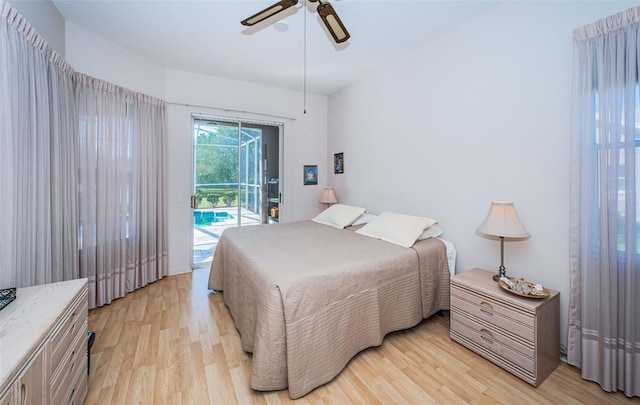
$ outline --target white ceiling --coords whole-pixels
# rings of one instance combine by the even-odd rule
[[[116,44],[165,67],[295,90],[303,90],[305,73],[305,23],[306,27],[306,89],[311,92],[328,95],[344,87],[381,63],[422,46],[431,39],[480,14],[498,6],[502,1],[474,0],[469,1],[457,0],[329,0],[351,35],[351,40],[339,45],[335,44],[319,19],[315,10],[316,4],[300,0],[298,5],[254,27],[244,27],[239,22],[272,4],[278,0],[253,1],[229,0],[52,0],[64,18]],[[287,21],[290,29],[285,33],[274,31],[273,23],[279,20]]]

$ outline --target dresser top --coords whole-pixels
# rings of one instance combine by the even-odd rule
[[[545,286],[549,291],[550,295],[546,299],[522,297],[507,291],[500,287],[501,286],[491,278],[497,273],[478,268],[475,268],[470,270],[457,274],[451,278],[451,283],[464,286],[478,293],[488,295],[505,302],[507,304],[517,305],[534,311],[539,307],[544,305],[560,293]]]
[[[87,278],[75,280],[40,285],[30,287],[18,288],[16,292],[16,299],[9,304],[0,311],[0,389],[16,370],[37,347],[74,299],[87,285]]]

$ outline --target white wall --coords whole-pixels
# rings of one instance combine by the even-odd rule
[[[192,157],[192,147],[191,113],[198,113],[224,117],[233,117],[284,123],[284,156],[279,157],[284,161],[284,174],[281,184],[283,188],[283,203],[280,210],[281,221],[285,222],[309,218],[321,211],[323,207],[318,201],[326,181],[324,176],[320,177],[318,186],[302,186],[302,169],[304,164],[318,164],[320,173],[327,169],[324,165],[326,153],[327,96],[307,95],[307,113],[303,114],[302,93],[168,69],[166,73],[165,92],[167,101],[184,104],[210,106],[251,112],[239,113],[206,108],[168,105],[169,148],[170,154],[168,163],[169,181],[169,236],[170,248],[169,265],[173,273],[189,270],[192,213],[189,204],[188,197],[191,193]]]
[[[329,110],[328,155],[344,151],[345,174],[331,175],[329,181],[344,202],[363,205],[375,214],[385,210],[433,217],[439,220],[445,237],[454,243],[458,252],[457,273],[477,266],[496,272],[500,260],[499,242],[479,237],[474,231],[486,216],[491,200],[512,200],[525,227],[533,235],[525,242],[505,242],[505,264],[508,274],[534,281],[561,292],[561,342],[566,345],[569,293],[569,248],[570,120],[573,29],[638,4],[633,2],[511,2],[473,20],[429,44],[421,51],[389,64],[381,70],[330,97]]]
[[[148,60],[94,34],[71,22],[66,21],[66,36],[67,62],[77,71],[120,86],[135,91],[150,95],[162,99],[164,95],[164,68]]]
[[[280,217],[283,222],[311,218],[325,207],[317,202],[326,183],[325,168],[328,97],[311,94],[307,94],[307,113],[303,115],[303,93],[168,69],[159,66],[72,23],[67,22],[67,60],[75,70],[132,90],[148,94],[175,103],[247,111],[242,113],[202,107],[191,107],[169,104],[167,108],[168,142],[169,272],[173,274],[190,271],[190,250],[192,214],[189,204],[192,180],[192,151],[191,113],[197,113],[226,117],[245,118],[284,123],[284,173],[282,180],[284,202],[281,206]],[[320,176],[318,186],[302,186],[302,168],[303,164],[318,164]]]
[[[52,0],[10,0],[11,5],[15,7],[21,15],[23,15],[27,20],[47,42],[51,48],[57,51],[60,55],[65,56],[65,20],[51,1]]]

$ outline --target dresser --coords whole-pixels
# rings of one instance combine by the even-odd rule
[[[0,311],[0,405],[37,404],[37,405],[82,404],[87,394],[87,339],[88,317],[87,279],[75,280],[17,289],[16,299]]]
[[[494,272],[476,268],[456,275],[451,278],[450,331],[451,338],[537,388],[560,363],[559,313],[559,292],[551,290],[549,297],[542,299],[520,297],[504,290],[492,279]]]

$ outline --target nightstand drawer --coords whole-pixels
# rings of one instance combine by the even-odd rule
[[[458,308],[478,318],[496,326],[504,329],[528,341],[533,341],[535,334],[534,330],[535,324],[535,320],[533,316],[529,316],[511,308],[502,305],[485,297],[480,296],[452,286],[451,293],[451,308]]]
[[[533,350],[530,349],[531,357],[527,356],[512,349],[505,344],[505,339],[497,333],[486,328],[477,329],[457,320],[452,312],[450,324],[451,332],[458,333],[466,338],[476,345],[484,348],[510,362],[529,373],[535,374],[535,364],[533,358]],[[465,322],[471,323],[466,320]]]
[[[518,353],[527,358],[532,359],[535,357],[535,352],[533,342],[525,342],[520,340],[516,340],[509,336],[504,334],[501,330],[497,329],[493,325],[484,323],[472,317],[465,313],[461,313],[454,309],[452,309],[450,314],[451,322],[455,322],[461,324],[474,331],[481,337],[484,342],[489,344],[484,346],[489,349],[493,347],[492,342],[508,348]]]

